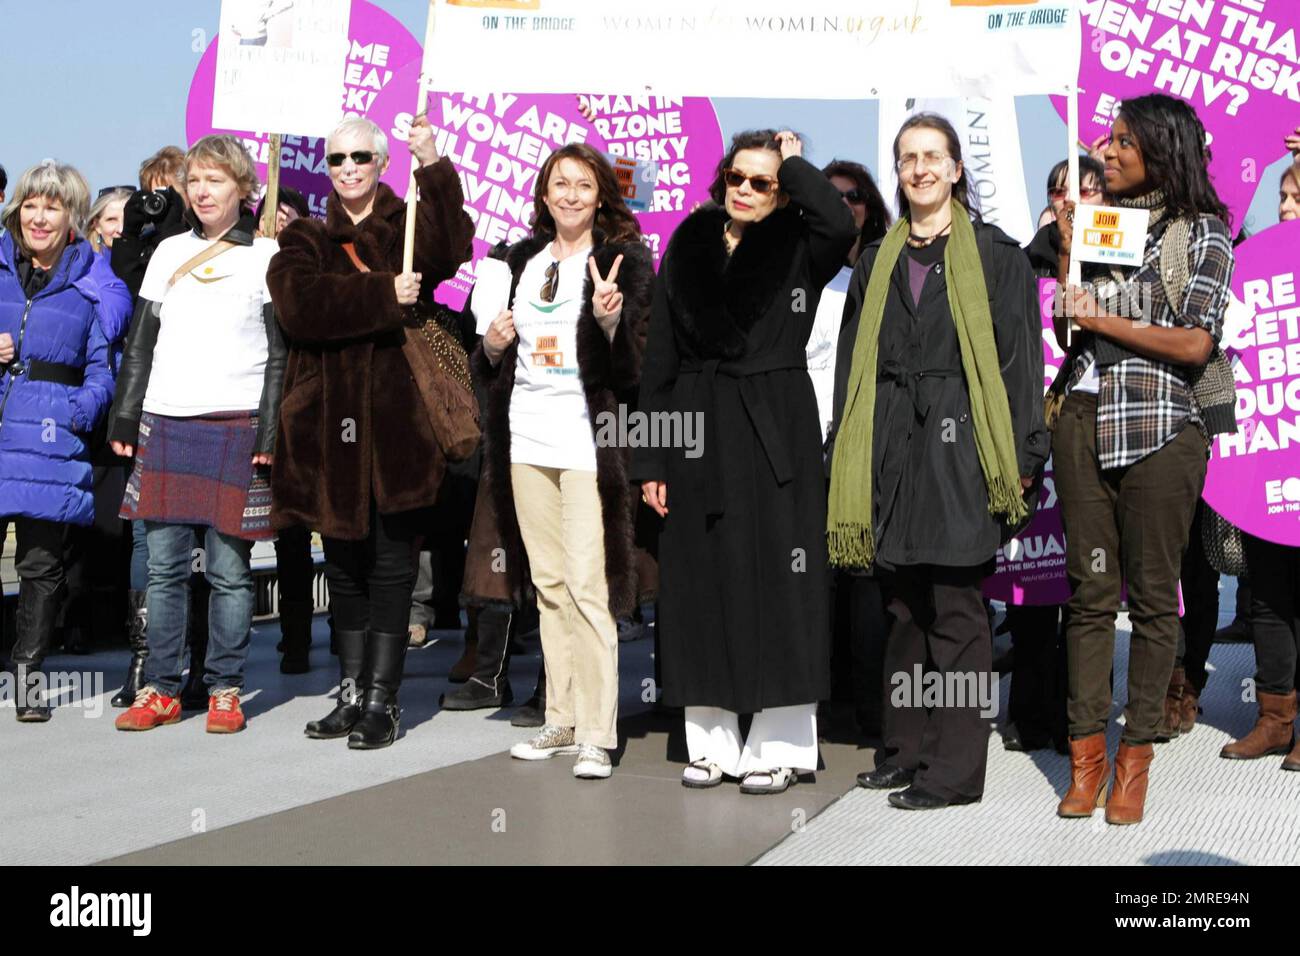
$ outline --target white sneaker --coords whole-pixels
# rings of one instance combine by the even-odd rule
[[[605,749],[597,746],[584,744],[578,747],[578,758],[573,768],[573,774],[576,778],[587,779],[601,779],[610,777],[612,773],[612,763],[608,753]]]
[[[510,752],[512,757],[524,760],[543,760],[561,754],[575,754],[579,752],[579,748],[575,741],[574,728],[545,725],[534,737],[527,741],[513,745]]]

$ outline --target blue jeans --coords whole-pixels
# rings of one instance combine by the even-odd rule
[[[148,586],[148,552],[144,522],[139,520],[131,521],[132,533],[132,550],[130,564],[130,575],[129,586],[131,590],[142,591],[146,590]]]
[[[254,592],[250,561],[252,542],[221,533],[211,528],[204,529],[202,553],[194,553],[195,530],[189,525],[145,521],[149,578],[147,602],[149,619],[145,683],[155,686],[163,695],[176,696],[180,689],[190,603],[189,586],[191,570],[202,568],[212,588],[209,607],[209,635],[204,682],[209,691],[230,687],[242,689],[254,607]]]

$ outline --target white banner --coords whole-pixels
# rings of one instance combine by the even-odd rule
[[[895,201],[898,182],[892,151],[893,141],[903,122],[913,113],[932,112],[942,115],[952,123],[960,139],[965,170],[985,221],[995,224],[1023,246],[1034,236],[1035,218],[1027,197],[1015,102],[1009,95],[993,99],[971,97],[902,99],[896,98],[881,99],[879,110],[877,179],[886,200],[897,211]]]
[[[873,99],[884,95],[913,96],[1060,94],[1077,81],[1080,52],[1079,20],[1074,0],[1012,0],[993,6],[986,0],[754,0],[710,5],[697,0],[436,0],[436,28],[425,50],[426,71],[434,84],[469,92],[564,93],[598,86],[609,92],[760,98]]]
[[[214,91],[212,125],[217,128],[318,136],[335,126],[344,116],[339,79],[344,73],[349,50],[348,34],[351,0],[222,0]]]

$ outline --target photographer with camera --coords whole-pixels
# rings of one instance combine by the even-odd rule
[[[111,261],[113,270],[127,286],[133,297],[138,295],[149,262],[158,245],[167,238],[186,232],[189,228],[183,219],[186,208],[183,190],[178,189],[185,153],[176,146],[165,146],[142,163],[139,172],[140,189],[131,195],[124,206],[122,232],[113,243]]]

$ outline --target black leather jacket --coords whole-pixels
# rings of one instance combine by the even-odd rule
[[[133,446],[137,444],[143,402],[149,382],[155,348],[161,325],[161,303],[138,297],[117,381],[115,398],[108,420],[108,439]],[[259,408],[255,453],[273,454],[287,357],[287,347],[272,303],[267,301],[263,311],[267,335],[268,353]],[[224,238],[241,245],[252,245],[257,221],[251,214],[245,214]],[[187,219],[201,236],[197,220],[187,213]]]

